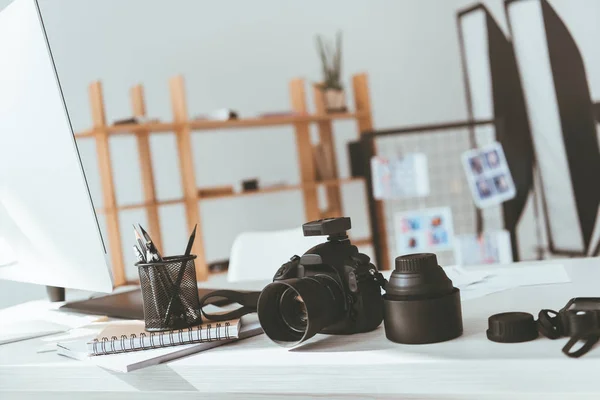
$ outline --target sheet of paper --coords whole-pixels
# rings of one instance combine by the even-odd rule
[[[445,272],[449,279],[451,279],[454,286],[462,290],[464,288],[468,286],[481,281],[488,277],[491,273],[484,271],[469,271],[459,266],[449,266],[443,268]]]
[[[490,274],[484,279],[476,283],[464,287],[460,287],[462,301],[478,298],[491,294],[523,286],[542,285],[566,283],[571,281],[563,265],[559,264],[544,264],[542,265],[528,266],[504,267],[500,265],[488,268],[484,271]]]
[[[38,337],[50,335],[61,332],[65,330],[65,326],[42,320],[30,320],[28,321],[8,322],[3,322],[0,328],[0,345],[14,342]]]
[[[13,265],[17,262],[17,258],[15,253],[9,245],[7,240],[0,236],[0,267],[5,266]]]
[[[480,236],[476,234],[463,234],[455,236],[456,242],[455,250],[456,264],[464,266],[490,264],[507,264],[513,262],[510,234],[507,230],[499,230],[484,233]]]
[[[5,340],[13,341],[24,340],[48,335],[69,330],[69,329],[81,327],[96,321],[106,320],[106,317],[68,312],[57,310],[64,303],[60,302],[56,303],[51,303],[45,300],[38,300],[20,304],[0,310],[0,344]]]
[[[516,287],[514,286],[497,283],[490,281],[483,281],[464,287],[460,287],[461,293],[461,301],[465,301],[473,299],[479,298],[495,293],[507,290]]]
[[[430,190],[427,155],[421,153],[404,154],[391,158],[376,156],[371,159],[372,180],[374,197],[379,200],[384,199],[390,199],[420,197],[429,196]]]
[[[107,319],[103,316],[82,314],[78,313],[58,310],[65,302],[50,303],[48,300],[37,300],[24,303],[11,307],[0,310],[0,321],[13,321],[36,320],[41,320],[65,326],[67,329],[80,327],[90,323]]]
[[[498,267],[493,273],[492,281],[500,285],[504,284],[508,286],[513,285],[520,286],[543,285],[549,284],[566,283],[571,281],[563,265],[559,264],[546,264],[544,265],[527,266],[506,268]]]
[[[55,334],[49,337],[42,338],[41,341],[44,343],[37,350],[38,353],[52,352],[57,350],[57,345],[59,342],[63,342],[86,338],[93,337],[110,324],[108,320],[107,321],[95,322],[76,328],[67,331],[60,335]]]

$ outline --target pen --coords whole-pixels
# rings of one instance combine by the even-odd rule
[[[134,223],[134,232],[140,248],[144,262],[149,263],[163,261],[157,254],[154,246],[148,233],[138,224],[140,230],[138,231]],[[163,291],[165,296],[169,295],[168,285],[172,285],[172,281],[168,273],[165,273],[162,268],[156,269],[156,277],[160,286]],[[164,282],[166,278],[169,283]],[[142,235],[139,234],[141,230]]]
[[[134,232],[138,245],[133,244],[133,250],[138,262],[147,263],[147,259],[145,258],[144,251],[144,246],[140,236],[135,227],[133,224]],[[157,291],[155,287],[155,283],[151,276],[150,271],[146,268],[141,268],[145,273],[150,284],[150,290],[152,291],[152,295],[156,298],[156,293]],[[157,303],[154,303],[155,310],[158,316],[160,313]]]
[[[144,258],[144,261],[147,262],[150,260],[147,257],[147,249],[142,240],[141,236],[134,225],[133,224],[134,232],[135,236],[138,243],[139,249]]]
[[[185,272],[186,266],[188,261],[183,261],[178,272],[178,275],[172,291],[171,297],[168,304],[166,311],[165,317],[164,324],[167,325],[171,317],[173,304],[175,300],[179,295],[180,286]],[[185,252],[185,256],[189,256],[194,242],[197,228],[197,223],[188,241]]]

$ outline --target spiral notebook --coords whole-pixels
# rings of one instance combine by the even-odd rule
[[[87,351],[90,356],[96,356],[160,348],[188,344],[209,342],[222,340],[237,339],[240,329],[240,319],[222,322],[212,322],[183,329],[160,332],[146,332],[144,328],[144,321],[120,321],[112,323],[104,329],[92,340],[87,342]]]
[[[57,342],[56,348],[59,355],[90,363],[109,370],[119,372],[128,372],[170,361],[175,359],[211,349],[216,347],[261,334],[262,329],[255,314],[242,316],[239,326],[237,338],[226,340],[215,340],[215,336],[211,335],[211,341],[208,341],[208,337],[201,334],[202,342],[197,341],[191,344],[186,344],[144,349],[144,351],[138,351],[116,352],[111,354],[99,356],[93,356],[87,347],[87,343],[93,343],[94,339],[102,339],[107,334],[100,334],[100,328],[92,335],[87,334],[76,339]],[[122,321],[117,324],[132,326],[132,321]],[[155,346],[159,344],[158,333],[155,333]],[[149,343],[149,335],[146,331],[145,345]],[[236,323],[230,323],[230,330],[235,327]],[[231,338],[234,331],[229,330]],[[117,325],[111,321],[110,326]],[[188,331],[183,329],[182,334]],[[110,346],[110,341],[105,342]],[[177,337],[173,334],[173,340]],[[135,331],[128,334],[134,333],[138,336]],[[118,340],[113,343],[117,345]],[[136,325],[141,326],[143,332],[143,325]],[[165,344],[169,343],[168,339]]]

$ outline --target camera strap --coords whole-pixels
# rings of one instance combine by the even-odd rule
[[[573,334],[569,340],[562,349],[562,352],[569,357],[574,358],[578,358],[589,352],[600,339],[600,329],[599,328],[588,329],[576,334]],[[553,339],[557,339],[566,335],[565,329],[562,325],[559,312],[548,309],[544,309],[539,312],[537,321],[538,331],[547,338]],[[577,317],[580,322],[586,317],[591,318],[587,312]],[[573,350],[577,344],[582,344],[577,350]],[[572,300],[564,307],[566,308],[574,301]]]
[[[547,309],[542,309],[538,314],[538,318],[537,323],[539,332],[546,337],[552,339],[557,339],[563,336],[563,330],[561,325],[559,316],[558,312],[553,310]]]
[[[600,339],[600,331],[596,330],[596,331],[589,332],[582,334],[574,335],[567,343],[563,348],[562,351],[564,354],[572,358],[576,358],[580,357],[588,352]],[[582,342],[582,346],[577,350],[571,351],[576,344]]]
[[[240,292],[232,290],[217,290],[204,295],[199,301],[199,306],[203,316],[208,320],[215,321],[225,321],[239,318],[247,314],[253,313],[257,311],[257,305],[259,296],[261,292]],[[241,305],[241,307],[229,312],[218,314],[206,314],[203,308],[208,299],[214,298],[215,297],[224,298],[232,302]]]
[[[385,278],[382,273],[375,268],[371,268],[370,267],[369,272],[373,277],[377,283],[381,286],[384,290],[388,282]]]

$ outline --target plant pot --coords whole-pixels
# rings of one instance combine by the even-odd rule
[[[346,112],[347,110],[345,93],[343,89],[335,89],[327,88],[323,90],[323,95],[326,111],[331,113],[336,112]]]

